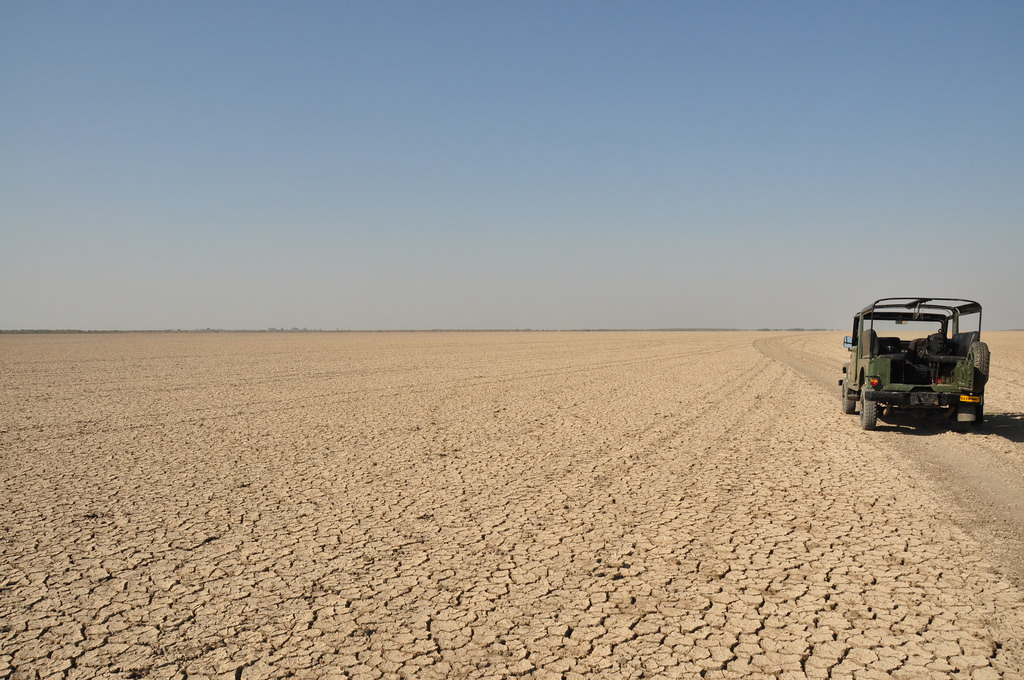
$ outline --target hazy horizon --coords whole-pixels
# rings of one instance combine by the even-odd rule
[[[983,303],[986,330],[1023,328],[1024,248],[1024,3],[485,3],[56,3],[3,3],[0,20],[0,328],[106,330],[318,328],[352,330],[508,329],[845,328],[855,312],[876,298],[909,295],[966,297]]]
[[[142,333],[535,333],[625,333],[718,332],[838,332],[840,329],[808,328],[627,328],[556,328],[552,329],[512,328],[453,329],[437,328],[409,329],[368,329],[284,328],[271,327],[262,329],[207,328],[125,329],[0,329],[0,334],[67,334]]]

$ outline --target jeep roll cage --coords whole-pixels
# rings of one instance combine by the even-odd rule
[[[951,321],[954,334],[959,332],[959,321],[962,316],[977,314],[978,333],[980,336],[982,307],[979,302],[958,298],[894,297],[877,300],[860,311],[854,319],[852,342],[853,347],[858,343],[861,318],[868,323],[868,329],[873,330],[875,320],[884,321],[905,321],[932,322],[940,324],[942,333],[946,334]]]

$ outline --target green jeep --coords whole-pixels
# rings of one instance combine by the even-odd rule
[[[854,414],[859,408],[861,427],[866,430],[875,430],[879,417],[884,419],[895,410],[929,409],[941,412],[959,429],[969,423],[980,427],[984,417],[984,388],[989,373],[990,353],[987,345],[980,341],[982,307],[978,302],[952,298],[884,298],[874,302],[854,316],[852,336],[845,337],[844,346],[851,352],[849,361],[843,366],[844,377],[840,381],[843,413]]]

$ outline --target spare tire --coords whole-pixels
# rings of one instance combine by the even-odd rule
[[[974,382],[974,386],[976,390],[982,387],[987,380],[989,374],[990,362],[990,354],[989,349],[986,343],[978,341],[971,344],[968,353],[968,359],[972,361],[975,371]]]

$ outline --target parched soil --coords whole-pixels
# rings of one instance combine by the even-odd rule
[[[87,334],[0,335],[0,678],[448,678],[697,678],[1011,678],[1024,676],[1021,504],[1024,434],[1024,333],[991,333],[992,377],[987,389],[988,426],[977,433],[956,434],[929,422],[896,423],[863,433],[856,417],[841,415],[837,382],[844,353],[840,333],[526,333]]]

